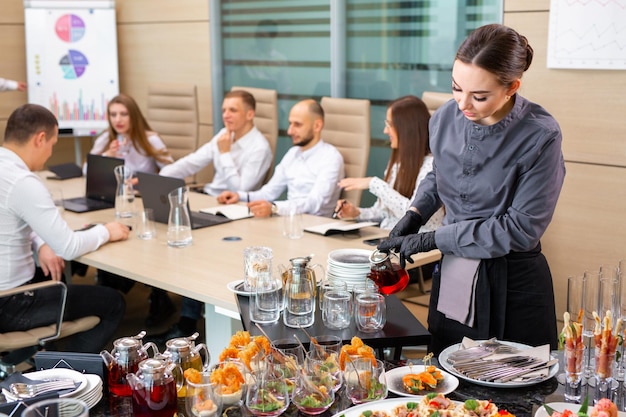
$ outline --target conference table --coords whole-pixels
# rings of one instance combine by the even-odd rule
[[[367,227],[353,233],[325,236],[305,232],[301,239],[289,239],[282,236],[282,219],[278,216],[267,218],[248,218],[192,231],[193,242],[190,246],[182,248],[168,247],[166,239],[167,224],[157,223],[157,238],[149,240],[138,239],[132,231],[127,241],[106,244],[97,250],[82,256],[76,260],[90,266],[127,277],[136,281],[203,302],[205,306],[206,342],[210,352],[221,352],[235,331],[242,328],[236,296],[228,287],[229,283],[243,279],[243,249],[250,246],[267,246],[273,249],[273,269],[280,265],[289,265],[289,258],[313,255],[313,262],[326,267],[327,254],[335,249],[356,248],[374,250],[373,246],[365,245],[364,240],[387,236],[388,232],[377,227]],[[114,208],[81,214],[65,211],[63,216],[72,228],[77,229],[91,223],[105,223],[115,220]],[[84,177],[60,181],[46,180],[47,173],[42,171],[41,176],[49,187],[62,187],[64,199],[84,195],[85,186]],[[409,314],[405,318],[411,321],[412,334],[402,336],[407,345],[420,345],[428,340],[429,334],[413,315]],[[191,211],[218,205],[214,197],[190,191],[189,198]],[[414,256],[415,265],[422,265],[440,260],[440,252],[436,250]],[[303,214],[303,227],[328,223],[331,219]],[[137,198],[137,209],[142,209],[141,200]],[[407,308],[398,302],[398,308]],[[214,354],[212,362],[218,357]]]

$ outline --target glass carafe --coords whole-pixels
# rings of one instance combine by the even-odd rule
[[[183,186],[171,191],[168,195],[170,207],[169,217],[168,221],[167,240],[168,245],[174,247],[186,247],[192,243],[191,221],[188,206],[188,194],[189,190],[187,186]]]
[[[133,186],[131,181],[133,173],[131,169],[124,165],[119,165],[114,168],[114,172],[116,177],[117,183],[115,202],[115,211],[116,219],[125,223],[134,216],[136,211],[135,206],[135,198]]]

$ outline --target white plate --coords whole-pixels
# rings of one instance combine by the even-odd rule
[[[454,376],[440,369],[439,370],[444,378],[443,381],[438,384],[436,388],[422,391],[418,394],[412,394],[404,391],[402,379],[405,375],[413,373],[416,374],[423,372],[425,369],[424,365],[413,365],[411,366],[405,366],[392,369],[386,372],[386,378],[389,391],[401,396],[412,397],[422,397],[430,392],[446,394],[453,392],[459,386],[459,380]]]
[[[561,412],[567,409],[571,410],[575,416],[578,411],[580,407],[580,404],[569,403],[563,402],[554,402],[552,403],[547,403],[547,405],[556,411]],[[535,417],[550,417],[543,405],[536,410]],[[617,413],[619,417],[626,417],[626,412],[621,412],[621,411]],[[591,410],[592,406],[591,404],[588,409]]]
[[[328,254],[328,261],[336,265],[350,266],[367,264],[369,267],[369,257],[374,252],[370,250],[360,249],[340,249],[332,251]]]
[[[243,286],[244,281],[242,280],[235,280],[237,281],[228,282],[227,287],[230,291],[240,295],[246,296],[251,294],[250,292],[245,290]]]
[[[419,402],[424,397],[422,396],[411,398],[395,398],[376,401],[360,404],[339,412],[331,417],[360,417],[364,411],[384,411],[392,415],[393,410],[398,406],[412,402]],[[463,404],[457,401],[451,401],[458,405]]]
[[[60,368],[53,368],[55,369],[50,369],[26,373],[22,375],[28,379],[40,381],[63,379],[70,379],[79,384],[77,388],[70,392],[60,395],[61,398],[74,397],[79,395],[86,390],[88,383],[87,378],[81,373],[70,369]],[[11,401],[16,401],[18,398],[3,390],[5,397]]]
[[[457,377],[474,383],[478,385],[503,388],[513,388],[531,386],[540,383],[553,377],[557,374],[559,367],[558,363],[552,365],[549,369],[548,375],[544,378],[540,380],[522,381],[511,381],[503,383],[490,382],[486,381],[480,381],[466,376],[456,371],[453,367],[447,360],[450,354],[458,350],[461,344],[458,343],[443,350],[438,357],[438,361],[441,367]],[[517,348],[520,350],[530,349],[532,346],[514,342],[502,341],[500,342]],[[477,341],[475,342],[479,343],[482,341]],[[552,355],[550,358],[553,359]]]

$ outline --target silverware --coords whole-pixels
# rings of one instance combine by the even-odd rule
[[[448,363],[453,364],[477,360],[497,353],[515,353],[519,352],[519,348],[499,342],[496,338],[492,338],[479,344],[479,345],[458,350],[450,354],[447,359]]]
[[[18,383],[12,383],[10,386],[10,393],[19,398],[31,398],[43,393],[53,391],[64,389],[75,388],[75,381],[66,379],[64,380],[58,380],[34,384]]]
[[[490,360],[480,359],[475,361],[455,365],[454,368],[458,372],[472,379],[491,382],[504,379],[510,377],[512,379],[545,366],[548,362],[535,357],[521,356],[510,356],[512,357]]]
[[[529,367],[525,369],[514,372],[506,376],[505,376],[493,381],[499,383],[509,382],[510,381],[532,372],[535,372],[544,368],[548,368],[557,363],[558,363],[558,359],[551,359],[551,360]],[[529,378],[529,380],[536,378],[540,377],[532,377],[534,378]]]

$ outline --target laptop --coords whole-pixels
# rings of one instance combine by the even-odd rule
[[[117,185],[117,181],[114,172],[114,168],[120,165],[124,165],[124,159],[107,157],[96,155],[88,154],[87,159],[86,186],[86,195],[82,197],[64,199],[64,208],[69,211],[80,213],[112,208],[115,206],[115,198]]]
[[[184,180],[150,173],[137,172],[138,184],[141,191],[141,196],[144,208],[149,208],[153,210],[154,220],[160,223],[168,224],[170,208],[168,196],[169,192],[186,185]],[[192,230],[230,222],[231,220],[223,216],[206,213],[196,212],[189,210]]]

